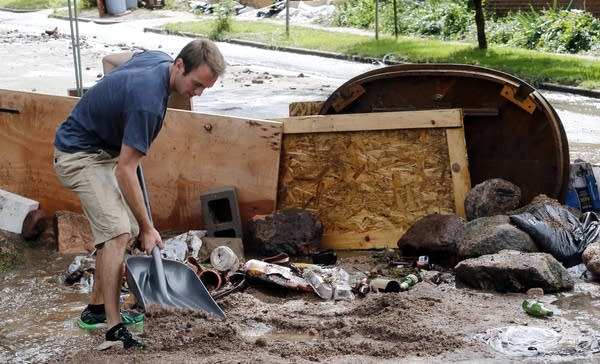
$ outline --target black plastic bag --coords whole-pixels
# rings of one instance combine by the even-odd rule
[[[594,212],[587,212],[579,219],[567,209],[561,206],[549,204],[541,204],[533,207],[524,213],[510,216],[510,221],[520,229],[528,233],[536,243],[541,251],[551,254],[567,268],[582,263],[581,255],[588,245],[598,239],[600,232],[598,217]]]

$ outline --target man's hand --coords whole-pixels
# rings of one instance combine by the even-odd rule
[[[156,245],[160,249],[164,249],[164,244],[160,235],[158,231],[153,227],[145,230],[141,230],[138,239],[140,240],[142,247],[146,254],[151,255],[153,249]]]

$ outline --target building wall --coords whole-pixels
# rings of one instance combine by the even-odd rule
[[[528,10],[532,7],[535,9],[551,8],[553,6],[554,0],[486,0],[486,9],[495,11],[500,15],[504,15],[509,11],[524,10]],[[573,9],[581,9],[590,12],[600,19],[600,0],[573,0],[571,7]],[[562,8],[566,8],[572,0],[556,0],[557,6]]]

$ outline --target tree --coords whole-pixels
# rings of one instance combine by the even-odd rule
[[[480,49],[487,49],[487,43],[485,31],[485,20],[483,12],[483,6],[482,4],[483,0],[472,0],[475,10],[475,20],[476,24],[477,32],[478,45]]]

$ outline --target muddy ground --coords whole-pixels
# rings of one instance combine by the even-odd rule
[[[64,335],[64,346],[49,358],[49,362],[64,363],[293,363],[320,362],[334,363],[451,362],[523,362],[523,358],[506,356],[491,348],[481,337],[490,330],[509,327],[536,327],[549,329],[561,336],[561,341],[546,355],[533,355],[527,360],[537,362],[586,362],[594,358],[585,345],[598,329],[594,324],[600,315],[587,304],[571,305],[573,297],[583,297],[585,302],[593,302],[600,294],[597,284],[578,281],[574,291],[561,294],[547,294],[539,298],[555,311],[555,315],[547,319],[534,318],[524,313],[520,306],[526,294],[483,292],[456,286],[451,273],[444,270],[422,270],[424,280],[407,292],[371,294],[348,301],[324,301],[315,294],[293,291],[274,286],[255,284],[242,292],[234,293],[217,301],[226,314],[225,321],[203,313],[180,310],[153,309],[147,313],[145,325],[131,329],[150,347],[145,351],[97,351],[93,348],[103,341],[105,330],[100,329],[85,335],[72,335],[68,328],[56,335]],[[19,30],[1,30],[0,35],[0,55],[3,60],[10,59],[0,71],[3,87],[19,90],[66,94],[66,89],[72,86],[72,59],[66,35],[29,34]],[[268,90],[272,93],[288,93],[298,101],[305,99],[322,100],[339,85],[294,73],[278,74],[233,64],[226,75],[215,88],[239,89],[239,101],[248,95],[261,97],[257,90]],[[341,253],[338,265],[349,271],[376,272],[392,277],[396,272],[386,259],[377,258],[381,252]],[[131,47],[112,43],[101,48],[84,42],[82,48],[84,85],[93,84],[102,74],[100,59],[104,55]],[[53,280],[44,280],[48,285],[60,285]],[[63,259],[65,270],[70,260]],[[43,64],[39,56],[44,49]],[[538,353],[533,346],[530,353]]]
[[[582,346],[591,330],[554,305],[547,304],[558,313],[549,319],[530,317],[521,310],[521,303],[526,294],[482,292],[466,288],[457,288],[451,272],[442,269],[419,271],[425,279],[408,291],[395,293],[369,293],[351,300],[326,301],[309,292],[299,292],[255,280],[247,289],[216,300],[227,316],[224,320],[202,312],[153,306],[147,309],[145,323],[131,328],[135,335],[149,346],[146,351],[112,348],[106,351],[97,351],[93,348],[103,341],[105,329],[98,329],[88,334],[68,337],[61,355],[52,356],[51,362],[88,363],[276,363],[303,363],[314,362],[343,363],[492,362],[496,363],[523,362],[523,358],[499,353],[483,340],[484,335],[494,329],[513,327],[534,327],[550,329],[563,338],[545,355],[535,355],[527,360],[537,362],[574,362],[575,358],[590,355]],[[341,255],[336,265],[350,272],[360,271],[375,276],[400,277],[408,272],[406,268],[398,269],[396,251],[367,251]],[[549,302],[555,301],[560,296],[546,295],[540,299]]]

